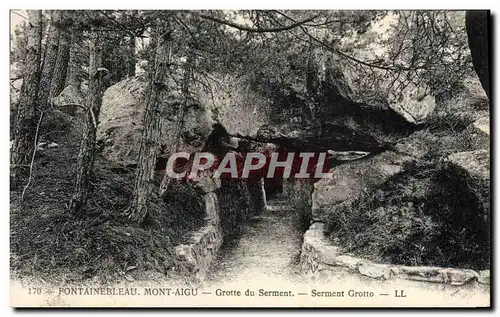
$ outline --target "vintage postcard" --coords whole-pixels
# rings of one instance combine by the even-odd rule
[[[10,306],[20,307],[490,307],[491,219],[490,214],[490,11],[400,10],[12,10],[10,14]]]

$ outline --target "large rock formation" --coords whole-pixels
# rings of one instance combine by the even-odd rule
[[[489,219],[490,201],[490,155],[489,150],[483,149],[484,150],[479,150],[464,152],[460,152],[452,154],[448,158],[449,163],[458,176],[464,179],[468,186],[469,190],[475,194],[481,204],[485,214]]]
[[[296,73],[298,85],[284,85],[276,78],[255,79],[255,74],[239,77],[214,73],[194,81],[204,83],[195,87],[190,87],[195,99],[185,115],[181,143],[186,143],[191,150],[202,149],[206,138],[211,134],[214,121],[227,135],[261,142],[271,142],[292,149],[323,151],[329,149],[340,151],[356,150],[379,153],[393,148],[401,138],[407,137],[436,114],[435,100],[424,83],[403,85],[403,89],[393,89],[391,78],[381,69],[372,69],[371,75],[377,83],[376,87],[368,88],[364,84],[365,74],[352,67],[354,62],[331,52],[318,50],[314,54],[311,63],[314,74]],[[99,138],[105,141],[104,155],[115,161],[133,165],[137,156],[144,105],[142,101],[147,83],[137,78],[125,80],[109,88],[104,96],[100,119]],[[390,31],[392,14],[372,23],[366,32],[349,34],[338,43],[340,49],[356,59],[363,60],[390,59],[387,44],[395,33]],[[166,155],[175,143],[174,127],[178,117],[164,118],[162,132],[162,154]],[[293,71],[289,69],[289,75],[294,75]]]
[[[403,165],[415,159],[416,157],[391,151],[387,151],[366,159],[346,163],[333,168],[330,172],[327,177],[323,178],[314,184],[314,190],[312,196],[312,221],[328,222],[330,214],[335,211],[333,209],[342,204],[358,197],[362,194],[373,190],[385,182],[391,177],[403,171]],[[423,155],[419,152],[418,155]]]
[[[112,86],[104,93],[102,106],[99,118],[98,137],[104,144],[103,155],[111,161],[125,165],[132,165],[136,164],[139,151],[142,131],[142,123],[145,107],[144,101],[147,85],[145,80],[139,77],[126,79]],[[211,118],[210,110],[208,110],[194,100],[190,100],[184,110],[184,128],[179,139],[179,150],[191,152],[202,149],[208,136],[212,130],[213,122]],[[160,150],[159,156],[168,155],[173,151],[179,134],[176,127],[179,117],[163,117]],[[179,99],[179,104],[183,101]]]
[[[231,76],[225,76],[213,74],[214,78],[216,78],[217,84],[213,84],[211,89],[200,88],[196,90],[202,104],[209,108],[214,115],[214,119],[223,126],[230,135],[241,136],[255,137],[261,128],[271,123],[271,117],[272,106],[271,101],[253,90],[249,84],[240,79],[235,78]]]
[[[324,82],[326,90],[333,88],[344,98],[353,103],[367,106],[373,109],[395,112],[402,120],[412,124],[424,123],[435,110],[435,97],[430,93],[430,89],[423,81],[416,84],[406,79],[408,75],[406,68],[410,63],[401,56],[395,61],[391,54],[391,45],[387,45],[392,41],[396,41],[397,33],[396,23],[398,16],[389,11],[384,17],[372,21],[365,32],[356,32],[343,37],[339,42],[339,50],[345,53],[323,54],[316,58],[316,68],[323,71],[318,72],[318,82]],[[394,62],[394,65],[385,66],[375,61],[385,61]]]

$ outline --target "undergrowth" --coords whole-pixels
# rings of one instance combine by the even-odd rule
[[[128,206],[133,188],[134,171],[116,166],[100,157],[96,160],[89,202],[83,216],[75,215],[66,209],[73,191],[74,175],[81,135],[81,123],[57,112],[57,129],[50,123],[54,117],[48,117],[42,132],[45,140],[55,141],[59,147],[38,151],[34,169],[33,182],[26,192],[23,203],[20,199],[22,186],[11,191],[10,243],[11,253],[11,271],[21,276],[50,276],[51,280],[61,279],[65,282],[93,279],[102,282],[112,282],[124,275],[128,279],[151,272],[167,275],[175,265],[172,250],[175,245],[182,242],[185,234],[200,227],[203,222],[204,209],[199,196],[187,185],[172,186],[163,202],[157,196],[151,201],[146,220],[140,225],[129,223],[123,213]],[[24,185],[28,176],[25,171],[19,183]]]
[[[450,171],[450,167],[443,163],[425,160],[405,166],[405,172],[390,179],[375,191],[361,196],[354,200],[335,207],[327,229],[332,240],[339,244],[349,252],[377,261],[408,265],[431,265],[478,269],[489,268],[489,215],[472,192],[463,178],[457,177],[455,172]]]

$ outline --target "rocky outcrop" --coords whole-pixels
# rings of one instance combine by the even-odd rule
[[[406,69],[411,63],[406,56],[398,56],[394,64],[384,66],[381,62],[386,61],[394,61],[394,57],[391,57],[391,46],[386,44],[397,36],[396,22],[398,18],[397,14],[390,12],[370,23],[364,32],[354,32],[340,39],[338,45],[343,54],[317,54],[315,60],[316,68],[323,71],[318,72],[318,82],[323,82],[326,94],[331,89],[336,90],[336,93],[352,103],[365,105],[373,109],[383,110],[397,113],[400,120],[413,124],[424,123],[435,110],[436,106],[435,97],[431,94],[428,86],[422,81],[417,84],[404,79],[410,75]]]
[[[490,157],[489,150],[477,150],[473,151],[455,153],[447,157],[448,161],[451,166],[451,170],[456,173],[458,177],[465,179],[469,189],[475,194],[483,206],[483,209],[486,215],[489,215],[490,205]]]
[[[421,87],[414,84],[408,84],[400,91],[391,86],[393,78],[384,75],[383,71],[375,69],[371,69],[372,75],[377,85],[369,90],[362,84],[365,80],[363,73],[357,71],[350,67],[351,63],[335,57],[332,60],[323,62],[328,70],[324,79],[324,83],[327,94],[337,94],[345,99],[354,105],[364,105],[365,108],[370,108],[377,111],[394,112],[399,120],[411,124],[419,124],[424,123],[429,116],[434,112],[436,104],[435,97],[428,93],[429,89],[423,83]],[[363,55],[367,60],[381,58],[373,53],[373,49],[360,48],[354,51],[354,57],[358,52],[363,51]]]
[[[230,76],[213,74],[217,82],[210,90],[198,88],[197,91],[201,103],[211,110],[214,119],[223,126],[230,135],[254,137],[261,128],[271,123],[271,115],[272,105],[271,101],[258,93],[247,83],[243,80]]]
[[[356,257],[343,251],[340,247],[332,245],[324,235],[324,226],[320,223],[314,223],[304,235],[304,239],[301,257],[301,268],[304,274],[310,278],[315,277],[324,281],[328,280],[337,275],[342,271],[361,275],[376,279],[384,280],[397,279],[444,284],[452,286],[459,286],[474,283],[484,284],[482,290],[489,290],[488,286],[490,282],[488,270],[478,272],[473,270],[419,266],[407,266],[375,263],[361,258]]]
[[[415,159],[414,156],[398,153],[391,151],[387,151],[369,158],[351,162],[340,165],[330,170],[329,174],[314,184],[314,190],[312,196],[312,217],[313,221],[320,221],[327,222],[330,214],[334,211],[334,207],[355,198],[364,193],[372,190],[403,170],[403,165]]]
[[[132,165],[136,164],[139,151],[142,131],[142,123],[145,107],[144,101],[147,85],[145,79],[137,77],[123,80],[107,89],[104,94],[99,120],[99,125],[97,133],[98,140],[103,141],[103,155],[111,161],[125,165]],[[184,111],[184,128],[179,139],[179,151],[192,152],[201,149],[212,130],[213,123],[210,112],[194,100],[190,100]],[[178,117],[163,117],[161,131],[160,151],[159,158],[170,153],[175,146],[179,134],[176,128]],[[179,98],[178,104],[182,103]]]
[[[332,149],[337,151],[356,150],[379,152],[391,145],[396,144],[398,139],[411,133],[415,128],[413,124],[391,108],[369,103],[360,103],[332,88],[326,90],[320,101],[312,102],[311,97],[291,92],[276,92],[268,97],[243,79],[213,75],[219,83],[210,89],[203,87],[193,87],[193,95],[197,100],[191,100],[183,116],[184,127],[181,132],[180,149],[185,149],[190,152],[203,148],[207,138],[214,129],[214,123],[218,123],[230,136],[267,143],[273,143],[288,147],[306,150]],[[134,165],[138,154],[144,108],[143,100],[147,84],[141,78],[130,78],[114,85],[105,91],[99,119],[98,138],[104,142],[103,154],[109,159],[123,164]],[[176,124],[179,118],[174,116],[163,119],[160,157],[171,149],[176,141]],[[337,81],[344,81],[346,78],[337,77]]]

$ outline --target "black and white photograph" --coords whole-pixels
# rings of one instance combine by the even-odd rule
[[[11,307],[306,307],[350,308],[371,307],[491,307],[490,275],[492,234],[490,180],[490,125],[492,22],[490,10],[326,10],[268,9],[252,10],[36,9],[10,9],[9,77],[10,119],[9,303]]]

